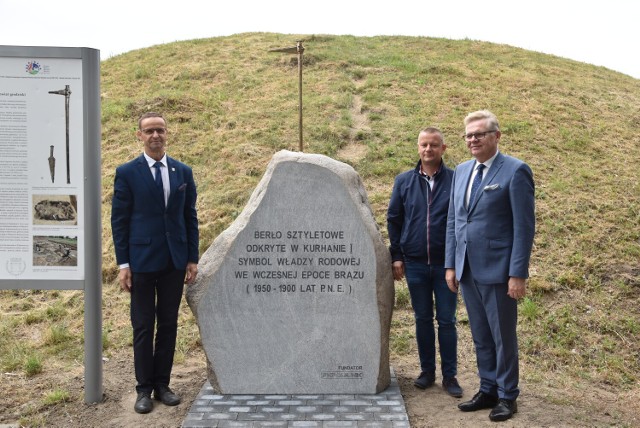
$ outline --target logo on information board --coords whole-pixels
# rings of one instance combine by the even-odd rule
[[[34,75],[38,74],[41,70],[42,69],[40,64],[36,61],[29,61],[26,65],[26,71],[30,74]]]
[[[26,267],[26,263],[19,257],[9,259],[6,263],[7,272],[15,276],[19,276],[25,271]]]

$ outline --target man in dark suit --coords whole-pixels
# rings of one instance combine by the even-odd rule
[[[137,384],[137,398],[134,408],[137,413],[149,413],[152,409],[151,393],[155,391],[155,398],[170,406],[180,404],[180,397],[172,392],[169,386],[176,341],[178,313],[185,281],[188,285],[194,282],[197,274],[198,252],[198,223],[196,209],[196,188],[191,168],[166,155],[167,132],[166,121],[160,114],[151,112],[142,115],[138,122],[137,138],[144,143],[144,153],[137,158],[118,167],[115,175],[111,222],[117,262],[120,268],[119,282],[122,289],[131,293],[131,319],[133,330],[134,362]]]
[[[469,412],[492,407],[489,417],[493,422],[510,419],[517,410],[519,374],[518,349],[516,332],[517,316],[517,300],[525,296],[528,268],[535,230],[534,183],[531,169],[524,162],[499,152],[498,145],[501,135],[497,117],[486,109],[469,114],[465,119],[465,140],[474,159],[461,164],[455,169],[448,216],[445,265],[447,286],[454,292],[460,286],[467,311],[475,347],[480,383],[479,391],[471,400],[458,405],[460,410]]]

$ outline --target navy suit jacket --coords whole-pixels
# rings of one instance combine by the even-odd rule
[[[528,165],[518,159],[498,153],[482,183],[474,202],[468,209],[465,205],[465,196],[475,161],[470,160],[461,164],[455,169],[448,214],[446,244],[445,268],[455,268],[457,280],[462,277],[466,256],[475,281],[486,284],[507,283],[510,277],[528,278],[528,268],[535,230],[535,217],[534,184],[532,172]]]
[[[116,168],[111,220],[116,258],[119,265],[129,263],[132,272],[157,272],[167,268],[167,261],[171,259],[176,269],[184,270],[188,262],[198,263],[198,222],[195,204],[197,196],[196,188],[191,168],[184,164],[167,156],[170,190],[170,195],[165,209],[163,197],[155,185],[153,176],[144,155]]]

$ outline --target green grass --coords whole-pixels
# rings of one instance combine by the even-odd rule
[[[2,350],[1,369],[6,372],[13,372],[18,370],[23,366],[25,361],[28,357],[30,350],[28,347],[18,343],[12,343],[11,346],[6,346],[6,342],[11,340],[6,340]],[[6,338],[10,339],[11,335]]]
[[[52,391],[46,394],[43,402],[45,406],[50,406],[58,404],[63,403],[69,400],[69,392],[63,389],[57,388]]]
[[[409,311],[404,311],[403,316],[392,320],[392,331],[395,333],[390,336],[389,344],[390,352],[394,355],[402,356],[409,355],[415,348],[415,328],[412,323],[413,317],[412,312],[410,315]]]
[[[528,297],[525,297],[520,304],[519,311],[520,315],[530,322],[535,321],[540,317],[542,311],[539,305],[535,301]]]
[[[29,356],[24,364],[24,370],[27,376],[33,376],[42,372],[43,368],[41,358],[37,355]]]
[[[73,337],[65,325],[59,325],[55,324],[50,326],[48,333],[45,339],[45,344],[50,345],[60,345],[64,343],[73,339]]]
[[[396,282],[395,295],[395,309],[407,309],[411,308],[411,303],[409,291],[407,286],[404,281],[400,283]]]
[[[128,315],[128,296],[118,291],[109,218],[115,167],[142,152],[134,134],[138,114],[155,109],[166,115],[170,132],[168,154],[191,164],[196,176],[202,252],[239,215],[274,153],[282,149],[297,150],[297,66],[294,57],[267,52],[303,38],[305,46],[303,97],[305,152],[324,154],[351,164],[361,176],[383,238],[387,240],[385,216],[394,176],[416,164],[416,132],[429,124],[443,129],[447,146],[445,162],[452,167],[470,157],[461,137],[463,117],[471,111],[487,107],[499,116],[503,133],[499,149],[527,161],[535,176],[537,229],[531,263],[528,299],[521,302],[519,327],[524,376],[540,383],[549,378],[573,386],[573,380],[585,380],[595,387],[638,394],[640,342],[639,328],[640,186],[636,164],[640,154],[637,136],[640,125],[640,81],[603,68],[535,52],[471,40],[451,40],[420,37],[368,37],[251,33],[160,45],[112,57],[101,64],[102,138],[103,311],[105,322],[103,341],[108,353],[130,346],[131,336]],[[0,367],[7,372],[22,371],[26,356],[43,355],[44,371],[82,360],[82,292],[1,291],[0,302]],[[392,359],[410,350],[414,322],[409,316],[394,324],[391,337]],[[199,345],[197,329],[187,308],[182,308],[177,360]],[[351,107],[359,96],[371,131],[355,130]],[[396,299],[397,308],[410,308],[406,287],[398,285]],[[363,157],[349,158],[345,149],[356,143],[365,147]]]

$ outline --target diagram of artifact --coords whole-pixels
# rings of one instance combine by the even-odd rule
[[[50,156],[48,159],[51,178],[52,183],[56,182],[55,181],[55,157],[53,156],[54,152],[54,147],[52,144],[50,147]]]
[[[76,195],[33,195],[33,225],[77,225],[77,199]]]
[[[66,164],[67,180],[67,184],[70,184],[70,169],[69,156],[70,152],[69,143],[69,103],[71,92],[69,85],[65,85],[65,89],[57,90],[53,91],[49,91],[49,94],[63,95],[65,98],[65,118],[66,140]],[[54,179],[55,158],[53,160],[53,146],[51,146],[51,154],[49,159],[50,171],[51,169],[52,183]]]

